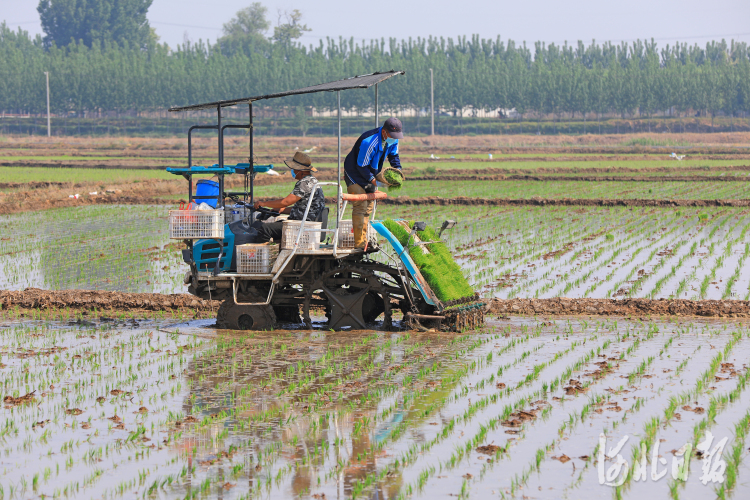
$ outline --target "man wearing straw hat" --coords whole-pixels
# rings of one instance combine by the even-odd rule
[[[290,170],[291,176],[296,179],[296,183],[291,193],[282,199],[262,202],[256,202],[254,206],[256,209],[262,206],[289,214],[289,220],[302,220],[310,197],[314,196],[306,220],[315,221],[319,216],[325,205],[325,199],[321,187],[316,187],[318,180],[311,174],[318,171],[312,165],[311,160],[307,154],[297,151],[294,156],[284,162]],[[281,241],[283,221],[264,223],[258,226],[258,237],[256,241],[261,244],[272,239],[277,242]]]
[[[403,138],[402,123],[398,118],[390,117],[384,122],[383,126],[366,132],[361,135],[345,159],[345,180],[349,194],[363,194],[377,192],[377,181],[382,179],[381,174],[384,160],[387,156],[391,167],[401,169],[398,146],[398,140]],[[353,201],[352,218],[353,232],[356,248],[366,248],[367,221],[373,209],[374,201]]]

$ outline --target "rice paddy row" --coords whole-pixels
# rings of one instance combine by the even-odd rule
[[[200,338],[196,325],[167,326],[162,323],[85,322],[5,324],[0,331],[5,416],[0,443],[4,459],[0,493],[5,498],[44,496],[79,498],[165,497],[286,498],[377,497],[391,499],[442,495],[520,497],[541,487],[547,496],[624,495],[660,491],[673,498],[708,495],[721,488],[724,498],[741,498],[748,493],[743,477],[748,368],[743,362],[750,353],[750,331],[733,323],[578,321],[517,320],[490,324],[485,331],[469,335],[305,332],[257,333]],[[602,459],[624,436],[629,438],[621,454],[632,464],[646,452],[693,463],[685,477],[658,482]],[[665,451],[703,442],[707,431],[727,442],[720,454],[728,464],[724,483],[699,481],[703,458],[691,452],[673,458]],[[608,487],[599,480],[599,468],[607,470],[607,482],[622,484]],[[602,431],[607,438],[606,450],[599,445]]]
[[[487,298],[546,297],[616,298],[621,297],[709,299],[750,299],[750,274],[745,267],[750,241],[745,209],[723,208],[666,208],[484,207],[402,207],[385,205],[379,208],[379,217],[401,217],[425,221],[438,228],[444,219],[458,220],[458,226],[442,235],[474,288]],[[184,293],[182,279],[188,267],[180,260],[179,245],[171,242],[166,232],[166,207],[116,206],[92,206],[13,215],[0,218],[4,236],[0,241],[0,288],[18,290],[31,286],[46,289],[94,289],[136,292]]]

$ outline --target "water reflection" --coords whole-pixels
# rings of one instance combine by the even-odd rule
[[[211,424],[184,437],[183,450],[199,449],[194,457],[199,465],[210,468],[221,461],[222,454],[236,448],[243,458],[243,482],[238,481],[237,488],[285,497],[324,492],[326,498],[347,497],[366,489],[368,497],[388,499],[397,497],[404,485],[401,468],[393,465],[394,457],[406,447],[426,441],[424,430],[427,408],[434,408],[453,389],[452,384],[444,387],[414,376],[435,366],[435,353],[449,346],[451,336],[415,336],[377,332],[336,333],[278,332],[273,334],[257,334],[248,339],[238,336],[222,337],[218,348],[191,362],[187,369],[191,393],[182,406],[183,413]],[[217,467],[210,475],[222,477],[226,470]],[[397,448],[390,447],[395,438],[400,442]]]

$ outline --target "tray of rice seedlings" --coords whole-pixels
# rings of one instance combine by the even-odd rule
[[[408,251],[411,258],[430,287],[441,302],[441,309],[444,316],[443,327],[456,331],[479,326],[484,323],[483,312],[483,303],[479,301],[476,293],[465,277],[462,269],[455,261],[451,252],[433,229],[428,226],[412,235],[409,229],[415,223],[388,219],[383,223]]]
[[[403,246],[410,246],[408,253],[432,289],[440,300],[447,303],[468,297],[474,298],[475,292],[464,276],[463,272],[444,243],[439,238],[432,228],[426,227],[424,231],[417,231],[416,236],[423,242],[430,242],[425,245],[428,251],[424,252],[421,245],[416,245],[409,232],[403,225],[396,221],[389,219],[383,223],[396,237]],[[412,226],[414,221],[410,221],[407,225]]]
[[[399,169],[391,167],[387,167],[382,173],[382,174],[378,180],[382,182],[387,185],[388,191],[395,191],[401,189],[405,180],[405,177],[402,171]]]

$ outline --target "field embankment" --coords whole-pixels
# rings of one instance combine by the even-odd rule
[[[220,301],[208,301],[186,294],[133,293],[89,290],[42,290],[35,287],[20,291],[0,291],[0,309],[7,315],[29,316],[41,311],[51,314],[67,312],[103,315],[139,315],[147,317],[160,313],[196,318],[213,317],[220,304]],[[624,317],[661,316],[741,318],[750,318],[750,300],[706,300],[629,298],[621,299],[562,298],[532,299],[521,298],[505,299],[496,299],[486,300],[486,313],[501,316],[620,316]]]
[[[29,311],[49,311],[94,312],[104,315],[116,315],[124,313],[148,316],[161,312],[179,314],[189,317],[214,317],[220,301],[207,301],[188,294],[130,293],[95,290],[44,290],[32,288],[21,291],[0,290],[0,309],[11,314],[15,312],[21,315],[27,315]]]
[[[504,315],[521,315],[530,316],[563,315],[622,316],[691,316],[737,318],[750,318],[750,301],[740,300],[704,300],[628,298],[624,299],[560,298],[537,299],[529,298],[514,298],[512,299],[493,299],[487,303],[487,312],[491,314]]]

